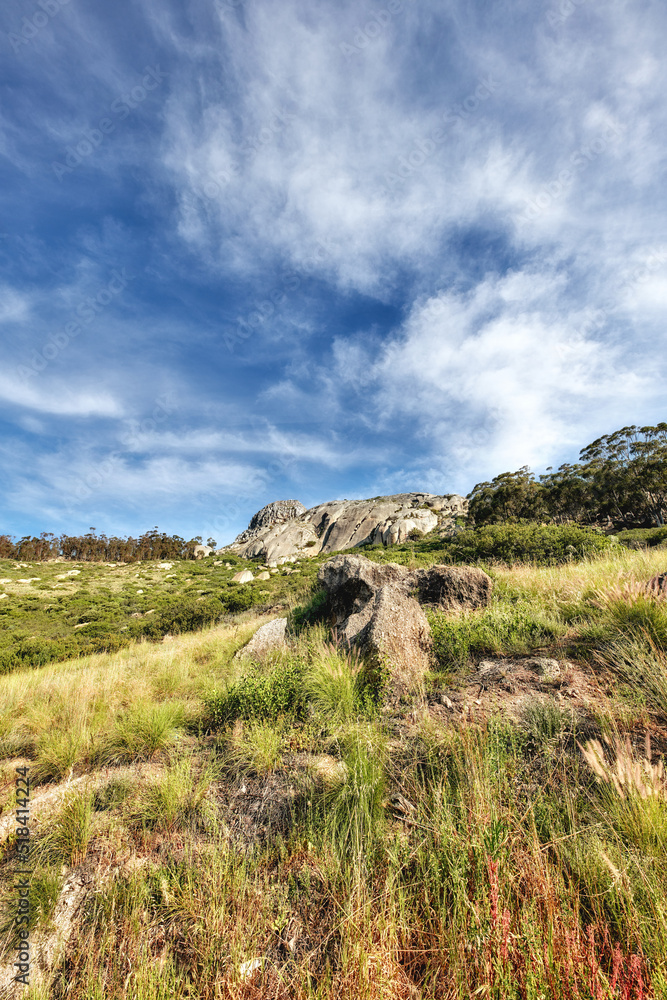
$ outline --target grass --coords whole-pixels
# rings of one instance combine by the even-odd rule
[[[264,619],[249,612],[232,622],[157,643],[137,642],[114,652],[17,670],[5,676],[0,690],[0,744],[5,754],[3,808],[10,809],[14,760],[24,754],[31,768],[34,845],[31,909],[34,932],[48,933],[64,878],[75,867],[91,880],[63,961],[41,990],[51,1000],[102,998],[301,998],[365,997],[611,1000],[667,997],[667,806],[663,757],[667,741],[664,605],[641,596],[642,584],[665,565],[661,551],[617,548],[596,558],[557,566],[487,566],[496,583],[493,604],[480,612],[432,617],[441,664],[455,679],[483,656],[508,657],[530,652],[576,658],[594,673],[618,678],[605,707],[580,717],[549,696],[528,704],[518,725],[500,717],[479,724],[444,721],[418,703],[397,711],[368,710],[363,694],[364,664],[333,646],[306,593],[293,620],[300,631],[292,650],[251,664],[233,655]],[[238,830],[289,789],[298,789],[291,825],[263,837],[230,836],[223,810],[232,808]],[[11,833],[2,846],[0,882],[5,938],[11,935],[12,891],[18,859]],[[617,699],[621,684],[635,692],[642,708],[633,714]],[[91,773],[90,787],[67,792],[63,781]],[[400,556],[418,561],[433,555],[425,549]],[[647,745],[637,720],[652,729]]]

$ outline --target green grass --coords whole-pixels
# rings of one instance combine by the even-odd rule
[[[182,705],[166,703],[153,706],[146,706],[132,711],[119,718],[111,730],[100,738],[93,752],[93,762],[99,766],[126,764],[149,760],[157,754],[173,749],[183,728],[184,716]]]
[[[459,668],[486,655],[507,655],[528,653],[544,648],[565,634],[567,627],[556,611],[547,608],[538,601],[527,599],[509,600],[496,597],[487,608],[458,615],[432,611],[426,611],[433,637],[435,653],[441,666]]]
[[[81,866],[91,879],[64,960],[43,993],[54,1000],[134,997],[207,998],[295,997],[299,1000],[486,997],[496,1000],[620,1000],[667,996],[667,812],[662,761],[667,734],[663,604],[642,598],[641,585],[662,566],[660,550],[633,551],[619,545],[598,557],[559,565],[488,565],[496,583],[492,605],[477,612],[433,616],[436,647],[453,679],[481,657],[535,652],[578,657],[595,674],[615,673],[645,706],[632,716],[614,697],[590,715],[545,696],[527,705],[519,724],[499,717],[478,724],[445,717],[423,704],[367,712],[363,663],[334,647],[317,614],[294,615],[295,647],[253,664],[232,657],[263,619],[247,617],[160,643],[137,643],[112,653],[15,671],[0,686],[0,741],[4,751],[5,805],[12,806],[13,754],[25,753],[40,782],[93,773],[87,793],[32,786],[34,927],[47,929],[66,873]],[[281,792],[295,795],[289,824],[252,838],[253,818]],[[0,887],[6,936],[18,859],[11,833],[1,849]],[[602,741],[606,764],[595,770],[581,751],[593,736]],[[618,745],[626,756],[620,794],[610,776],[619,765]],[[415,562],[438,555],[425,547],[400,555]],[[652,729],[652,748],[646,749],[638,718]],[[261,961],[251,977],[242,973],[253,958]],[[300,594],[298,607],[309,607],[308,593]]]

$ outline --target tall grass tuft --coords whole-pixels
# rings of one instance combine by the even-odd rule
[[[96,763],[100,765],[125,764],[148,760],[160,752],[165,751],[174,747],[184,723],[184,714],[182,706],[168,703],[142,707],[119,718],[110,732],[101,737],[93,755]]]
[[[359,687],[358,680],[361,674],[362,662],[358,652],[340,650],[332,643],[325,643],[314,657],[305,674],[304,685],[307,698],[317,712],[332,721],[349,722],[357,716],[360,710]]]
[[[383,803],[386,783],[385,772],[386,750],[384,738],[377,730],[369,726],[360,726],[352,729],[341,738],[341,756],[344,778],[331,786],[323,796],[324,824],[326,834],[336,854],[358,866],[366,852],[370,851],[375,840],[381,836],[384,823],[384,812]]]
[[[85,858],[92,831],[93,797],[88,791],[83,793],[70,793],[66,798],[62,807],[47,832],[37,845],[37,858],[50,865],[64,863],[70,866],[76,866]]]

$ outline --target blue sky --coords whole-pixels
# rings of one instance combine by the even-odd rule
[[[5,0],[0,15],[0,336],[0,532],[136,532],[150,527],[229,542],[265,502],[294,497],[308,506],[327,500],[415,490],[467,493],[475,483],[528,463],[537,472],[576,458],[580,447],[620,426],[665,420],[667,260],[665,161],[667,9],[662,0],[400,0],[314,4],[305,0],[118,0]]]

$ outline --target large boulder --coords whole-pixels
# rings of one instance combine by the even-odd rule
[[[465,515],[468,500],[455,494],[438,496],[426,493],[406,493],[364,500],[347,500],[328,502],[307,510],[297,500],[279,501],[269,505],[254,515],[248,528],[227,548],[245,558],[262,558],[268,562],[276,562],[281,559],[343,550],[365,545],[387,545],[403,543],[412,533],[424,534],[453,526],[455,517]]]
[[[422,693],[425,676],[430,664],[432,642],[429,624],[418,602],[405,594],[404,588],[399,584],[387,583],[376,592],[371,603],[369,621],[356,638],[356,644],[377,666],[386,669],[389,695],[395,700],[405,696]]]
[[[327,561],[319,570],[318,583],[327,593],[326,612],[339,640],[356,646],[374,663],[388,671],[390,694],[396,698],[422,690],[424,677],[429,666],[432,649],[430,628],[420,604],[435,606],[443,610],[480,608],[490,601],[493,582],[484,572],[474,567],[436,565],[427,569],[412,570],[394,563],[377,563],[359,555],[338,555]]]
[[[415,571],[409,577],[409,585],[417,590],[417,598],[421,604],[436,606],[442,610],[463,609],[475,609],[486,605],[490,602],[493,585],[491,578],[479,568],[467,566],[435,565],[429,568]]]

